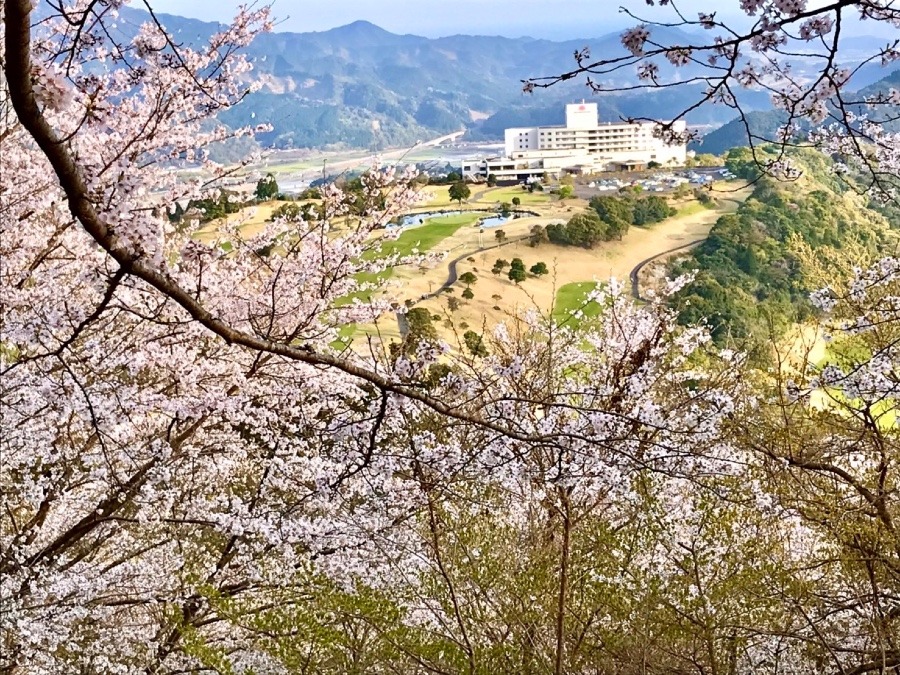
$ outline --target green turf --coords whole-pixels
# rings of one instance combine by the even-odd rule
[[[322,168],[322,160],[301,160],[299,161],[287,162],[279,164],[274,164],[267,167],[267,171],[277,174],[282,173],[288,173],[313,169],[318,169]]]
[[[330,164],[338,164],[349,161],[353,161],[363,159],[369,156],[369,153],[356,151],[342,154],[337,154],[329,156],[317,156],[301,159],[280,161],[277,157],[270,158],[268,165],[264,167],[254,167],[258,170],[262,170],[269,171],[276,174],[281,173],[301,171],[313,169],[322,169],[324,161],[326,173]]]
[[[481,203],[507,202],[511,204],[514,197],[519,197],[522,206],[532,204],[546,204],[551,202],[551,195],[546,192],[536,192],[530,193],[526,190],[522,190],[520,186],[512,186],[510,187],[504,187],[490,188],[485,191],[472,200]]]
[[[709,208],[696,201],[694,201],[679,207],[678,206],[677,212],[675,217],[683,217],[706,211]]]
[[[472,224],[485,215],[482,211],[478,213],[464,214],[434,218],[426,221],[423,225],[405,230],[396,240],[383,242],[381,253],[371,252],[364,257],[370,260],[374,258],[397,254],[404,256],[412,254],[414,249],[423,252],[429,250],[464,226]]]
[[[402,256],[411,255],[414,249],[421,253],[432,248],[464,226],[475,222],[485,214],[484,213],[462,214],[426,220],[423,225],[407,229],[396,240],[384,242],[380,252],[372,250],[366,252],[363,257],[368,261],[395,254]],[[360,282],[378,282],[389,278],[393,273],[393,269],[389,268],[377,273],[365,272],[356,273],[355,278]],[[355,297],[367,302],[372,290],[354,292],[336,300],[336,306],[348,305]]]
[[[600,305],[592,301],[587,303],[586,298],[587,294],[597,286],[597,282],[590,281],[565,284],[557,290],[552,318],[559,324],[576,325],[585,318],[594,318],[600,315],[601,309]],[[581,319],[577,319],[571,315],[574,310],[580,310],[583,315]]]
[[[871,357],[871,350],[857,339],[849,337],[838,338],[827,345],[825,356],[816,365],[821,369],[830,364],[836,365],[846,372],[856,369],[859,365],[867,362]],[[885,399],[872,405],[870,412],[880,428],[884,430],[896,429],[898,421],[898,405],[896,399]],[[826,391],[822,391],[819,397],[820,402],[827,406],[831,406],[840,403],[856,408],[862,402],[858,400],[848,400],[836,389],[830,388]]]

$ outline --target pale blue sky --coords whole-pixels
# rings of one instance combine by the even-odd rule
[[[561,39],[597,36],[635,23],[617,10],[623,4],[647,15],[665,16],[665,10],[649,8],[643,0],[566,0],[562,2],[551,0],[331,0],[274,0],[274,14],[283,20],[276,30],[300,32],[325,30],[361,19],[368,20],[394,33],[409,33],[431,37],[456,34],[506,35],[512,37],[527,35],[551,39]],[[152,6],[158,11],[201,19],[227,21],[238,3],[233,0],[151,0]],[[710,0],[682,0],[683,7],[694,11],[710,4]],[[712,0],[712,4],[722,5],[721,0]]]
[[[619,12],[620,6],[626,6],[638,15],[650,19],[663,21],[673,18],[669,8],[648,7],[645,0],[478,0],[274,0],[274,15],[281,21],[275,30],[296,32],[321,31],[362,19],[367,20],[395,33],[409,33],[430,37],[458,34],[529,36],[556,40],[597,37],[633,24],[633,20]],[[205,20],[229,21],[239,0],[149,0],[156,11]],[[716,10],[719,19],[747,18],[740,12],[738,0],[679,0],[678,5],[689,18],[695,18],[698,11]],[[893,30],[870,21],[855,26],[851,24],[844,26],[850,34],[871,34],[891,38]],[[811,0],[810,5],[823,5],[827,0]],[[133,6],[140,7],[141,3],[136,1]]]

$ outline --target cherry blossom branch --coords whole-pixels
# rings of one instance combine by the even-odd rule
[[[280,343],[257,337],[236,329],[214,316],[193,296],[183,289],[166,273],[121,243],[118,238],[100,218],[89,196],[89,192],[77,164],[46,120],[36,100],[30,76],[31,69],[29,16],[31,11],[31,0],[11,0],[7,5],[4,19],[6,26],[5,35],[6,59],[4,66],[13,106],[20,121],[39,146],[53,167],[67,198],[71,213],[91,236],[117,263],[126,273],[140,279],[182,307],[195,320],[230,344],[236,344],[256,351],[269,353],[316,366],[325,366],[337,369],[388,391],[422,403],[442,414],[455,419],[484,425],[520,440],[533,440],[532,436],[521,436],[500,425],[483,420],[476,414],[469,414],[434,399],[415,387],[401,384],[337,357],[313,351],[311,347]]]

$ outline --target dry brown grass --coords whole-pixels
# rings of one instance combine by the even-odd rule
[[[446,294],[418,303],[433,314],[448,315],[455,326],[437,325],[439,335],[454,344],[462,323],[477,331],[484,326],[492,326],[506,317],[531,308],[544,312],[551,310],[558,288],[569,283],[595,280],[606,281],[612,276],[627,283],[629,272],[643,260],[680,245],[706,236],[718,217],[737,208],[737,202],[724,202],[717,208],[668,219],[649,228],[632,227],[622,241],[604,243],[591,250],[547,244],[532,249],[526,242],[512,243],[500,248],[478,253],[480,245],[478,229],[465,227],[444,241],[437,249],[447,251],[449,259],[471,252],[475,262],[462,260],[458,266],[459,275],[471,270],[479,279],[472,287],[475,297],[470,302],[460,299],[464,284],[457,282],[452,294],[463,302],[456,312],[448,313]],[[440,287],[448,277],[446,260],[425,269],[398,268],[393,275],[391,292],[403,300],[414,300]],[[546,224],[571,215],[568,208],[581,209],[587,204],[580,200],[572,200],[540,209],[553,215],[519,219],[502,228],[510,239],[526,235],[534,223]],[[509,259],[521,257],[528,269],[536,262],[545,262],[551,273],[542,278],[529,277],[519,286],[508,280],[505,273],[497,277],[489,271],[498,258]],[[400,338],[394,316],[386,316],[378,323],[382,338]],[[494,243],[494,230],[487,230],[481,235],[484,246]],[[376,327],[367,325],[364,330],[370,334]],[[736,200],[743,200],[747,194],[736,194]]]
[[[644,259],[693,240],[705,237],[719,216],[737,208],[736,201],[724,201],[716,208],[674,217],[648,228],[632,227],[622,241],[604,243],[592,250],[548,244],[533,249],[525,242],[515,242],[484,252],[478,249],[495,244],[495,229],[482,230],[466,225],[432,249],[446,254],[446,258],[425,268],[403,267],[395,269],[388,288],[383,291],[401,300],[415,301],[444,284],[448,276],[448,259],[469,255],[475,260],[462,260],[458,265],[458,274],[473,271],[479,279],[472,287],[475,297],[470,302],[461,299],[464,283],[454,283],[453,295],[461,300],[461,308],[452,314],[447,310],[447,294],[418,303],[433,313],[452,319],[452,328],[441,322],[437,327],[442,337],[454,344],[461,324],[479,330],[532,307],[546,313],[551,310],[558,288],[569,283],[616,278],[626,282],[632,268]],[[543,204],[528,204],[523,206],[542,215],[514,220],[501,227],[511,241],[527,235],[532,226],[565,220],[586,207],[588,203],[581,199],[558,200],[554,198]],[[518,286],[503,275],[494,275],[489,271],[498,258],[522,258],[527,268],[538,262],[545,262],[551,273],[542,278],[530,277]],[[251,235],[259,231],[274,210],[284,203],[275,201],[229,216],[229,222],[242,222],[241,232]],[[462,208],[491,210],[496,202],[495,196],[506,196],[509,189],[472,185],[472,196]],[[454,207],[447,195],[448,186],[424,186],[422,190],[424,198],[415,210]],[[395,319],[390,315],[381,318],[377,325],[360,326],[358,331],[387,340],[400,338]],[[198,233],[199,239],[208,239],[221,224],[216,222],[205,225]],[[749,191],[733,195],[738,202],[745,199]]]

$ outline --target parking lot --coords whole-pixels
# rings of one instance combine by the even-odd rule
[[[576,193],[580,198],[588,199],[599,194],[614,194],[623,188],[640,186],[645,193],[666,193],[674,191],[681,185],[687,184],[691,187],[701,187],[709,184],[716,180],[728,180],[736,177],[725,167],[699,167],[688,169],[680,169],[672,171],[655,170],[650,172],[606,174],[599,176],[586,176],[577,181],[575,187]]]

